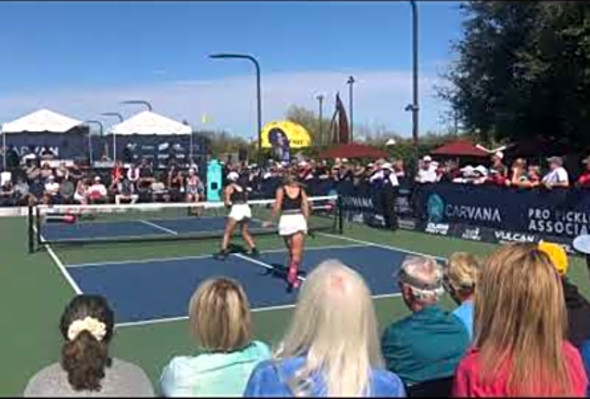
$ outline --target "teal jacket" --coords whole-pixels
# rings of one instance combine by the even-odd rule
[[[470,340],[467,330],[461,321],[455,316],[442,310],[436,306],[429,306],[391,325],[384,331],[381,343],[384,358],[386,362],[387,369],[398,375],[407,386],[429,380],[452,376],[467,348]]]
[[[223,396],[242,396],[248,380],[253,369],[259,362],[269,359],[271,354],[268,345],[258,341],[254,341],[242,350],[229,353],[204,353],[197,356],[175,356],[164,369],[160,378],[161,393],[167,397],[200,397]]]

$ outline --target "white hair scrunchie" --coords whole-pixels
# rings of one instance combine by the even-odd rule
[[[72,341],[83,331],[87,331],[95,337],[100,343],[106,334],[106,325],[97,319],[88,316],[83,319],[76,320],[69,325],[68,332],[68,340]]]

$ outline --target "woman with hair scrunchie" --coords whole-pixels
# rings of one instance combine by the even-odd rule
[[[108,347],[113,335],[114,315],[107,302],[103,297],[95,295],[77,295],[66,307],[60,321],[60,330],[65,341],[62,347],[60,362],[48,366],[35,374],[29,381],[24,392],[24,397],[55,396],[102,396],[151,397],[155,396],[152,385],[144,371],[137,366],[122,360],[109,358]]]

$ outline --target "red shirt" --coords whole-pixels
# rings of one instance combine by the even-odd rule
[[[590,187],[590,171],[586,170],[580,175],[577,182],[580,186],[589,187]]]
[[[455,375],[452,392],[452,397],[513,397],[517,395],[513,392],[509,392],[507,385],[509,372],[508,361],[502,365],[498,365],[496,377],[492,384],[485,384],[480,380],[478,376],[480,372],[479,353],[478,349],[470,348],[465,356],[460,362]],[[572,394],[581,397],[585,397],[588,381],[581,357],[579,352],[570,342],[564,341],[563,351],[565,358],[565,362],[571,383]],[[538,393],[542,396],[549,396],[551,380],[538,381]],[[543,391],[548,393],[543,395]]]

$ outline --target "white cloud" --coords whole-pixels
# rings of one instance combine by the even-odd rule
[[[140,105],[119,105],[120,101],[131,99],[144,99],[151,103],[155,111],[179,120],[186,119],[199,129],[202,114],[206,114],[211,118],[207,128],[226,129],[237,134],[254,136],[256,128],[255,80],[252,74],[216,80],[180,80],[141,86],[90,88],[86,87],[66,88],[60,90],[29,92],[14,96],[0,96],[0,121],[7,122],[43,106],[79,119],[96,119],[101,112],[118,111],[127,117],[142,109]],[[373,71],[355,71],[354,100],[354,124],[384,125],[404,135],[411,135],[411,114],[403,110],[412,100],[412,71]],[[282,118],[290,105],[298,105],[317,110],[318,103],[315,97],[319,93],[325,94],[324,115],[330,116],[334,109],[334,96],[338,90],[344,103],[348,109],[348,73],[331,71],[315,71],[317,72],[277,73],[262,76],[262,90],[263,122]],[[439,116],[446,106],[434,96],[434,86],[444,83],[434,76],[421,75],[419,83],[421,131],[440,130]],[[107,124],[115,121],[104,119]]]

